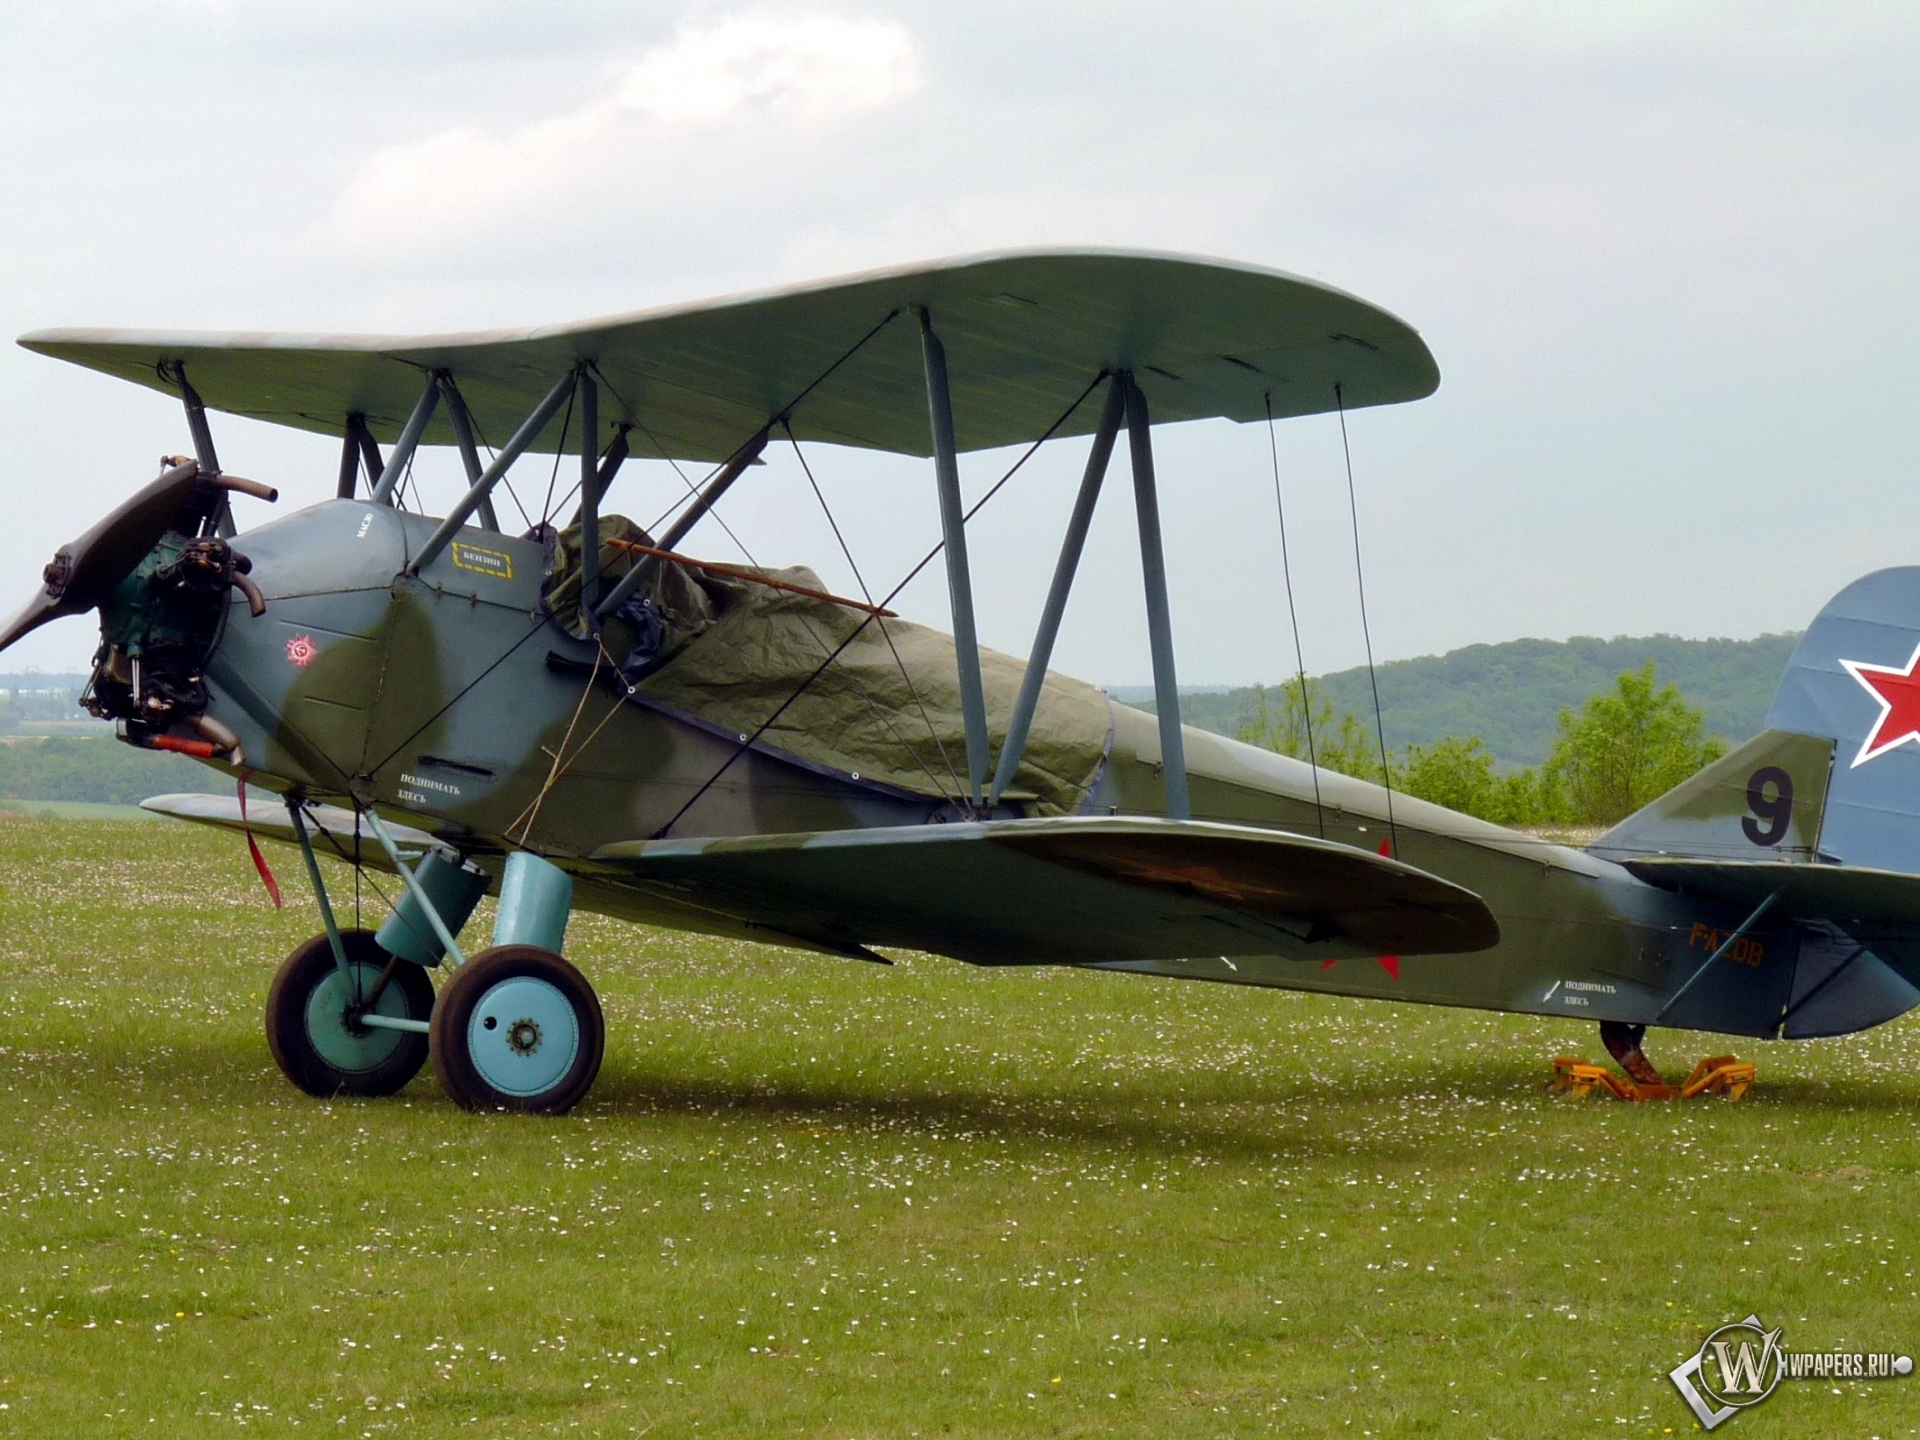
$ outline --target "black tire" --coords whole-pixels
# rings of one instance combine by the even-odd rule
[[[506,1111],[552,1115],[564,1114],[585,1097],[596,1078],[604,1053],[604,1018],[595,992],[578,970],[558,954],[534,946],[514,944],[491,948],[470,958],[446,983],[433,1010],[431,1060],[444,1088],[456,1104],[473,1111]]]
[[[392,1095],[402,1089],[426,1063],[429,1048],[427,1035],[357,1026],[347,1022],[344,1004],[334,1004],[339,985],[333,949],[324,933],[302,944],[281,964],[268,993],[265,1018],[268,1043],[279,1068],[296,1087],[315,1097]],[[435,1003],[432,984],[422,966],[402,961],[376,1006],[377,1012],[426,1022]],[[392,957],[375,943],[372,931],[346,930],[341,933],[349,960],[369,991]]]

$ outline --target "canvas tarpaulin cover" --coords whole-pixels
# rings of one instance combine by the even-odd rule
[[[954,641],[942,632],[898,618],[872,618],[857,608],[665,561],[642,588],[665,626],[656,669],[639,681],[639,693],[649,701],[734,733],[751,735],[777,713],[760,742],[818,766],[933,798],[955,798],[965,792],[966,751]],[[1050,671],[1009,797],[1023,800],[1032,814],[1071,814],[1080,811],[1105,759],[1111,724],[1108,700],[1098,688]],[[1024,661],[984,648],[981,659],[991,738],[1002,742],[1024,672]],[[562,624],[577,617],[578,537],[572,529],[563,536],[549,600]],[[633,564],[633,552],[609,542],[603,546],[603,566],[612,583]],[[826,588],[810,569],[798,567],[756,573],[815,591]],[[631,523],[609,515],[601,523],[610,539],[643,539]],[[633,640],[615,621],[606,634],[610,653],[620,661]],[[799,688],[844,641],[845,647],[816,679]]]

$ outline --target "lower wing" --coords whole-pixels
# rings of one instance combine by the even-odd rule
[[[1288,833],[1229,825],[1132,817],[1066,817],[696,840],[636,841],[607,846],[568,869],[832,949],[887,946],[924,950],[979,964],[1065,964],[1254,955],[1320,960],[1383,954],[1459,953],[1490,948],[1499,938],[1498,924],[1479,896],[1427,872],[1345,845]]]

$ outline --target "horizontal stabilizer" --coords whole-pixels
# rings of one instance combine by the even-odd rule
[[[1768,914],[1809,922],[1799,947],[1790,996],[1780,1020],[1780,1033],[1791,1039],[1852,1033],[1891,1020],[1920,1002],[1920,875],[1844,865],[1692,860],[1661,857],[1625,861],[1627,869],[1649,883],[1702,895],[1750,910],[1777,894]]]
[[[265,794],[249,806],[244,821],[237,798],[199,793],[175,793],[143,799],[140,808],[165,816],[238,832],[249,829],[257,837],[297,845],[297,838],[284,804],[277,795]],[[333,854],[350,863],[353,859],[356,817],[351,810],[325,805],[308,805],[309,832],[317,852]],[[388,821],[385,826],[403,855],[409,857],[440,846],[433,836],[412,827]],[[366,864],[391,870],[385,851],[368,826],[360,828],[360,859]]]
[[[1786,917],[1873,926],[1920,927],[1920,875],[1850,866],[1772,862],[1739,862],[1658,857],[1626,860],[1625,867],[1638,878],[1662,887],[1701,895],[1751,909],[1778,891],[1770,913]]]
[[[1716,761],[1606,832],[1587,847],[1589,853],[1618,862],[1643,856],[1676,856],[1737,862],[1814,860],[1834,753],[1834,742],[1825,736],[1767,730]]]
[[[1498,924],[1478,895],[1417,869],[1358,849],[1305,836],[1229,825],[1129,817],[1064,817],[700,840],[635,841],[604,847],[589,859],[601,877],[749,923],[832,946],[874,945],[918,949],[981,964],[1070,964],[1208,956],[1276,955],[1315,960],[1382,954],[1456,953],[1485,949],[1499,940]]]

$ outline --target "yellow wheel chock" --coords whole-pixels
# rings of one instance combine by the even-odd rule
[[[1731,1100],[1741,1099],[1755,1080],[1756,1066],[1728,1054],[1703,1058],[1680,1086],[1643,1084],[1617,1075],[1607,1068],[1570,1057],[1555,1057],[1549,1090],[1579,1099],[1596,1089],[1625,1101],[1688,1099],[1703,1095],[1722,1095]]]

